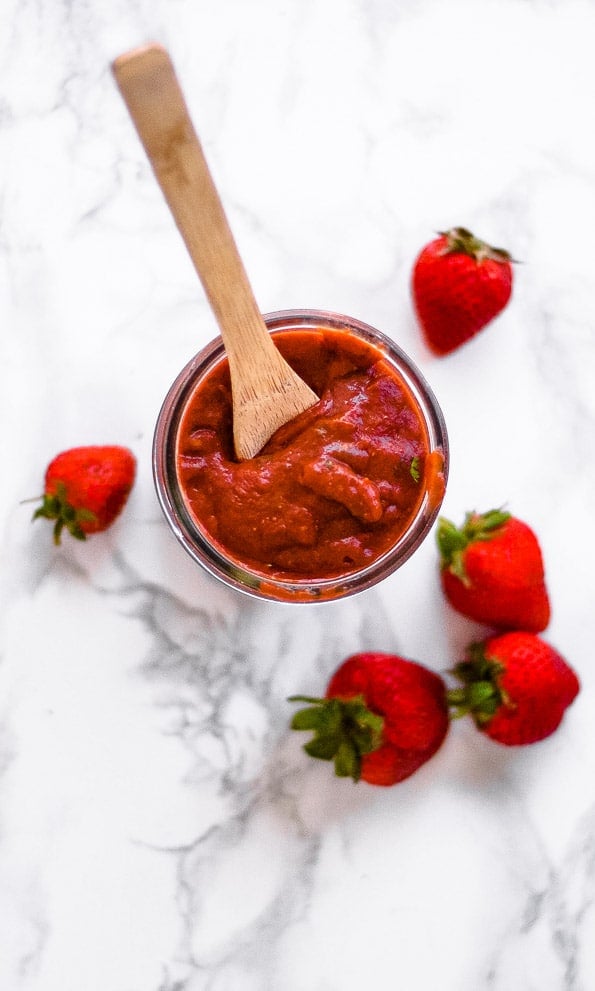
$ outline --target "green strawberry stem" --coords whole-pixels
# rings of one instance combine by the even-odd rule
[[[86,534],[80,524],[95,521],[96,517],[94,513],[84,508],[76,508],[68,501],[65,486],[60,482],[56,487],[56,492],[52,494],[46,493],[42,499],[42,503],[33,515],[32,520],[43,518],[55,521],[53,532],[54,545],[59,545],[61,541],[61,535],[64,528],[77,540],[86,540]]]
[[[456,665],[450,672],[462,685],[449,689],[446,694],[452,720],[470,714],[479,727],[485,726],[502,705],[513,709],[513,704],[501,684],[501,675],[504,669],[499,662],[486,656],[482,643],[471,645],[468,649],[466,659]]]
[[[462,527],[458,528],[449,520],[443,517],[439,517],[436,533],[436,538],[443,570],[447,568],[467,586],[468,580],[465,570],[463,558],[464,552],[469,545],[477,541],[486,541],[492,538],[497,530],[510,518],[510,513],[506,512],[501,509],[493,509],[481,514],[475,512],[467,513]]]
[[[487,258],[502,263],[513,261],[510,253],[505,249],[497,248],[478,238],[467,229],[463,227],[454,227],[447,231],[438,232],[446,239],[446,245],[444,249],[444,254],[455,253],[463,253],[473,257],[478,263]]]
[[[340,777],[351,777],[357,782],[361,775],[361,757],[379,748],[383,741],[382,735],[384,723],[383,717],[367,709],[363,696],[359,695],[349,699],[329,698],[316,698],[298,695],[290,697],[287,701],[308,703],[307,707],[297,711],[291,720],[291,728],[300,731],[308,730],[315,734],[303,749],[312,757],[333,762],[336,775]]]

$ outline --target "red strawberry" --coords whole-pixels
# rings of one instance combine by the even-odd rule
[[[110,526],[123,509],[135,479],[136,461],[130,450],[119,446],[84,446],[70,449],[60,453],[53,459],[46,469],[44,494],[42,504],[34,514],[33,519],[46,518],[54,521],[54,542],[59,545],[63,527],[76,539],[84,540],[87,534],[103,531]]]
[[[293,729],[314,731],[315,737],[303,747],[310,756],[334,761],[336,775],[388,787],[410,776],[436,752],[445,738],[449,725],[449,717],[443,678],[417,663],[387,653],[358,653],[345,660],[330,679],[324,699],[296,696],[289,700],[310,702],[310,706],[295,713],[291,724]]]
[[[511,295],[512,289],[511,255],[503,249],[491,247],[464,228],[457,227],[441,234],[424,247],[414,263],[412,281],[412,294],[418,318],[428,346],[438,355],[444,355],[454,350],[471,338],[503,310]]]
[[[580,689],[579,679],[559,653],[534,634],[516,631],[507,633],[473,645],[468,650],[466,660],[457,665],[452,672],[462,683],[462,688],[449,690],[448,695],[449,702],[460,716],[470,712],[479,729],[494,740],[506,745],[522,745],[537,742],[552,734],[558,727],[566,709],[574,700]]]
[[[506,512],[499,510],[492,510],[482,514],[468,513],[462,528],[457,529],[452,522],[443,518],[439,520],[436,535],[441,557],[441,581],[444,592],[451,605],[462,614],[477,621],[502,629],[521,629],[533,632],[545,630],[550,618],[550,604],[545,582],[542,554],[536,535],[527,525]]]

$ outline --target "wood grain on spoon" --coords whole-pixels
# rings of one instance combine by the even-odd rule
[[[229,361],[232,390],[234,442],[237,458],[244,459],[255,456],[278,428],[317,402],[318,397],[285,361],[274,344],[257,305],[168,53],[161,45],[151,44],[119,56],[112,65],[115,78],[166,200],[183,238],[216,318]]]

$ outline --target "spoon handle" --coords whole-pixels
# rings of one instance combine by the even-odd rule
[[[150,44],[119,56],[113,63],[114,76],[160,186],[185,243],[218,323],[230,361],[250,364],[250,356],[255,343],[263,348],[262,335],[273,346],[255,299],[191,118],[171,60],[166,50],[158,44]]]

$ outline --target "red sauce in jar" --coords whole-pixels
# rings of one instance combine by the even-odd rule
[[[241,462],[234,458],[230,383],[227,361],[220,362],[197,387],[184,410],[178,435],[177,468],[180,487],[195,523],[226,556],[262,575],[287,581],[341,577],[370,565],[391,548],[408,527],[426,493],[439,502],[444,488],[441,451],[430,452],[426,429],[413,394],[379,349],[346,331],[321,329],[275,333],[275,343],[288,361],[321,398],[316,405],[281,428],[255,458]]]

